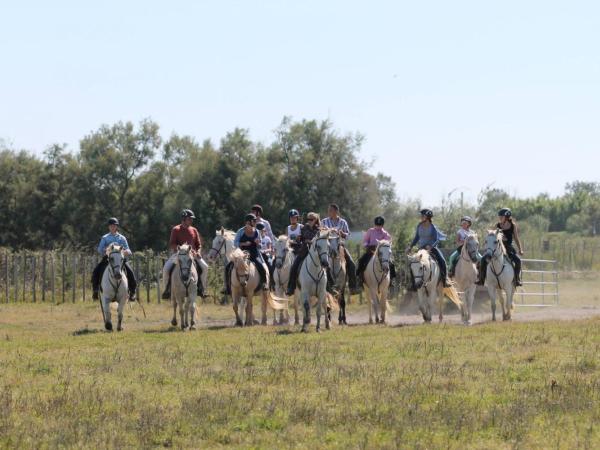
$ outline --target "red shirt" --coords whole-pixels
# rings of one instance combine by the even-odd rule
[[[198,251],[201,246],[201,239],[198,231],[195,227],[191,226],[187,227],[180,224],[181,225],[173,226],[170,237],[169,245],[172,250],[176,249],[178,245],[187,244],[191,245],[194,250]]]

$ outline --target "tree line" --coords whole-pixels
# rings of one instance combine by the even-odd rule
[[[375,215],[384,215],[397,243],[396,248],[403,248],[412,236],[422,206],[418,200],[399,201],[394,183],[388,175],[370,173],[370,165],[359,157],[364,138],[359,134],[339,133],[330,121],[303,120],[294,121],[286,116],[275,130],[272,143],[252,142],[248,129],[236,128],[225,135],[216,146],[210,139],[199,143],[193,137],[174,134],[167,138],[161,136],[159,125],[148,118],[135,125],[128,121],[103,126],[81,138],[78,149],[72,150],[63,144],[51,144],[41,156],[0,146],[0,247],[20,249],[94,248],[105,230],[107,217],[117,216],[133,248],[162,250],[166,248],[170,227],[179,221],[181,208],[191,208],[197,215],[196,225],[206,240],[221,226],[236,229],[242,225],[244,215],[255,202],[261,204],[275,231],[283,231],[288,222],[287,209],[324,212],[331,201],[339,204],[352,229],[367,229]],[[517,198],[500,189],[489,187],[482,190],[475,204],[444,200],[434,209],[439,228],[453,234],[463,214],[473,215],[480,230],[494,223],[497,209],[503,206],[511,207],[526,233],[566,232],[592,236],[600,233],[600,183],[576,181],[566,186],[564,195],[553,198],[544,193],[532,198]]]

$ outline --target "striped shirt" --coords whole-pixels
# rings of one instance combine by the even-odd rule
[[[325,227],[338,230],[346,234],[350,234],[349,226],[346,220],[340,217],[333,219],[329,217],[322,220],[322,225]]]

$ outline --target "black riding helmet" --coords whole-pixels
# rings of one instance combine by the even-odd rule
[[[256,225],[256,229],[260,231],[264,229],[265,229],[265,227],[263,223],[259,223]]]
[[[119,222],[117,218],[113,217],[112,217],[108,219],[107,224],[110,225],[119,225]]]
[[[469,216],[464,216],[461,218],[461,222],[465,221],[472,225],[472,218]]]
[[[244,221],[247,222],[252,221],[256,221],[257,219],[257,218],[254,214],[250,213],[246,215]]]
[[[376,216],[374,220],[374,224],[378,226],[383,226],[385,222],[385,220],[383,216]]]
[[[293,217],[299,217],[299,211],[295,209],[291,209],[288,214],[290,218]]]
[[[508,208],[503,208],[498,211],[498,216],[511,217],[512,215],[512,211]]]
[[[195,218],[195,216],[192,210],[188,209],[184,209],[183,211],[182,209],[181,216],[182,218],[186,218],[189,217],[193,219]]]
[[[420,214],[430,218],[434,217],[433,216],[433,211],[425,208],[420,211]]]

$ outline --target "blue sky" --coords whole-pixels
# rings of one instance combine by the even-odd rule
[[[341,132],[360,132],[367,137],[361,157],[374,163],[372,169],[392,176],[401,198],[420,197],[425,204],[439,204],[442,197],[457,187],[473,199],[482,187],[492,183],[522,197],[543,192],[559,195],[567,182],[578,179],[600,181],[600,3],[589,1],[479,1],[448,2],[358,1],[261,1],[177,2],[140,1],[66,2],[4,2],[0,8],[0,138],[14,147],[40,153],[51,143],[66,142],[75,150],[81,137],[105,123],[150,117],[161,125],[164,137],[174,132],[216,141],[235,126],[249,128],[254,139],[269,142],[284,114],[297,119],[331,119]]]

